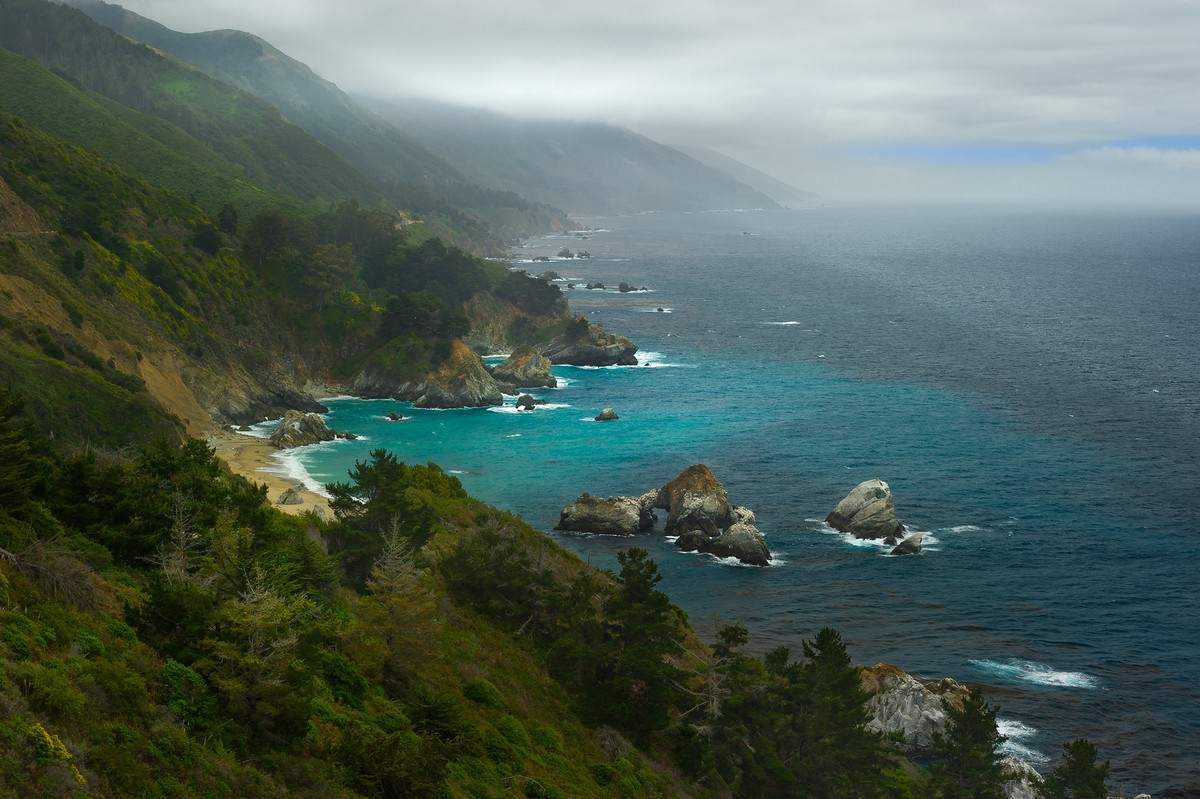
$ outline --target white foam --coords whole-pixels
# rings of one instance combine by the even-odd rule
[[[1033,727],[1016,720],[997,718],[997,730],[1008,739],[998,747],[999,751],[1013,755],[1030,764],[1049,762],[1050,758],[1040,751],[1034,748],[1028,741],[1036,735],[1038,731]]]
[[[523,410],[519,408],[514,404],[508,404],[500,406],[491,406],[486,409],[490,412],[517,415],[527,415],[532,411],[553,410],[572,407],[571,405],[563,403],[547,403],[539,405],[535,405],[530,409]]]
[[[516,434],[509,434],[504,437],[508,438],[515,438],[522,437],[522,434],[518,433],[514,433]]]
[[[1046,686],[1073,688],[1093,689],[1097,687],[1100,681],[1087,673],[1058,670],[1048,665],[1020,659],[1006,659],[1001,661],[984,659],[970,659],[969,663],[995,676],[1011,680]]]
[[[792,320],[790,321],[778,321],[766,322],[765,324],[769,325],[780,326],[796,326],[802,323],[798,321]]]
[[[635,309],[639,312],[646,313],[658,313],[667,314],[674,313],[674,309],[669,307],[653,308],[646,307]]]
[[[327,498],[331,497],[325,486],[325,481],[318,479],[310,472],[301,460],[301,452],[310,448],[340,446],[353,442],[343,439],[334,440],[285,450],[280,450],[272,454],[271,461],[257,470],[269,474],[285,478],[292,481],[303,484],[305,488]]]
[[[983,530],[983,528],[976,525],[967,524],[965,525],[960,525],[948,528],[945,528],[947,532],[959,533],[970,532],[978,532]]]

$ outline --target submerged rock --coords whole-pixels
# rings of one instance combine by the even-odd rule
[[[492,377],[496,380],[517,387],[531,388],[540,387],[555,388],[558,380],[550,373],[551,361],[534,347],[524,346],[514,351],[506,360],[491,370]]]
[[[635,354],[638,348],[631,340],[623,336],[607,333],[602,324],[587,325],[586,330],[581,331],[577,328],[572,331],[556,337],[541,347],[541,352],[554,364],[588,366],[637,365],[637,360]]]
[[[837,530],[849,533],[860,539],[882,539],[894,545],[903,537],[904,527],[895,516],[893,498],[887,483],[876,478],[860,483],[846,496],[826,518],[826,522]]]
[[[651,528],[656,520],[653,510],[638,497],[612,497],[604,498],[594,497],[586,492],[563,508],[556,529],[570,531],[620,535],[633,535]]]

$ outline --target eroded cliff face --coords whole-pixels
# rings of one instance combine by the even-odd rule
[[[586,330],[564,333],[541,346],[541,352],[555,364],[561,364],[581,366],[637,365],[636,354],[638,346],[627,337],[609,333],[605,330],[603,324],[589,325]]]
[[[421,408],[451,408],[492,406],[502,404],[503,396],[495,381],[485,368],[480,357],[462,342],[454,340],[450,355],[437,371],[423,379],[397,385],[391,395],[397,399],[413,401],[415,406]]]

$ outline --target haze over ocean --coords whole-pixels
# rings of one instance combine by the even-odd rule
[[[1044,771],[1070,739],[1090,737],[1113,766],[1112,788],[1162,797],[1200,795],[1200,601],[1200,227],[1194,214],[1048,212],[994,208],[901,210],[832,208],[795,212],[715,212],[583,221],[598,231],[529,241],[525,256],[553,255],[563,246],[591,251],[593,258],[520,264],[534,273],[550,267],[577,283],[626,281],[650,292],[566,290],[575,310],[639,342],[649,366],[602,369],[554,368],[565,386],[535,393],[553,404],[527,414],[511,408],[412,412],[404,402],[332,401],[331,426],[367,437],[293,451],[292,467],[321,482],[338,480],[373,447],[387,447],[409,462],[434,461],[459,475],[468,491],[550,532],[562,506],[580,494],[641,494],[696,462],[708,463],[736,502],[753,508],[777,562],[762,570],[675,551],[659,532],[634,540],[552,533],[563,545],[607,568],[624,545],[647,546],[665,574],[662,586],[703,631],[713,615],[749,626],[756,651],[811,638],[825,624],[838,628],[857,663],[892,662],[921,677],[950,677],[984,686],[1018,752]],[[883,547],[855,545],[819,521],[857,483],[875,476],[891,484],[900,520],[936,540],[918,557],[892,558]],[[611,405],[621,421],[595,424],[590,418]],[[413,416],[403,423],[384,420],[389,409]]]

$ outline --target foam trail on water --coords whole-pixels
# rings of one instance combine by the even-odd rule
[[[997,718],[997,729],[1007,740],[998,747],[1001,752],[1011,754],[1032,765],[1048,763],[1050,758],[1046,755],[1032,746],[1029,741],[1037,735],[1038,731],[1034,728],[1020,721],[1009,719]]]
[[[1098,686],[1098,679],[1085,673],[1058,670],[1048,665],[1026,660],[1014,659],[997,660],[983,659],[969,659],[969,663],[979,669],[1000,678],[1039,685],[1059,687],[1093,689]]]

